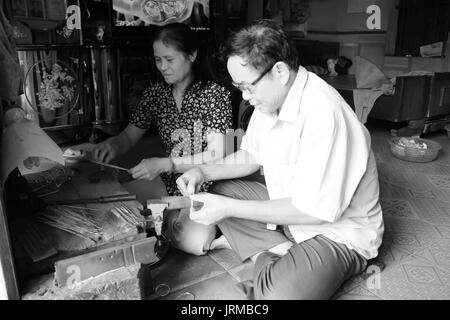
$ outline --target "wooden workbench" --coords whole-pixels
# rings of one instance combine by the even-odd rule
[[[23,220],[13,224],[14,252],[19,281],[27,291],[22,293],[23,296],[33,299],[38,297],[40,292],[55,292],[51,288],[55,261],[75,256],[140,239],[145,238],[146,234],[140,233],[137,228],[116,217],[110,210],[116,206],[124,205],[138,213],[142,206],[137,200],[122,202],[81,204],[72,206],[84,207],[95,213],[95,222],[102,226],[104,236],[96,241],[80,237],[42,223],[33,224],[29,221],[25,222]],[[114,169],[104,168],[98,165],[83,161],[69,166],[73,176],[59,187],[59,191],[44,198],[45,202],[79,199],[84,198],[93,198],[124,194],[128,193],[119,181],[118,173]],[[29,228],[38,228],[40,234],[44,235],[48,247],[54,249],[56,254],[38,261],[34,261],[22,244],[21,237],[30,233]],[[124,274],[117,275],[117,279],[129,277],[133,278],[136,274],[133,270],[126,270]],[[132,282],[134,290],[137,283]],[[35,279],[45,279],[37,281]]]

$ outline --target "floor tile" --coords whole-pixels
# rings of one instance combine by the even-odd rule
[[[333,300],[382,300],[382,299],[373,293],[366,289],[361,285],[356,285],[351,291],[347,293],[342,293],[344,294],[338,296]]]
[[[229,270],[228,273],[235,279],[239,282],[240,282],[253,279],[254,265],[254,264],[251,260],[247,260],[246,262],[236,267]]]
[[[380,285],[379,289],[373,288],[368,289],[373,293],[383,299],[413,300],[420,299],[450,299],[450,288],[446,285],[440,274],[439,270],[435,268],[432,264],[427,264],[421,259],[412,258],[402,262],[388,267],[385,271],[381,273],[380,281]]]
[[[164,262],[150,271],[154,288],[159,285],[166,285],[170,287],[172,291],[177,291],[194,284],[214,277],[227,271],[207,255],[201,256],[196,256],[187,254],[173,248],[166,258]]]
[[[220,249],[218,250],[213,250],[209,252],[208,253],[209,256],[226,270],[229,270],[235,267],[242,265],[242,263],[239,257],[233,250],[229,249]]]
[[[243,291],[236,286],[237,282],[229,274],[225,273],[206,280],[202,281],[180,290],[171,292],[168,296],[160,298],[164,300],[208,300],[246,300],[246,297]],[[149,298],[156,298],[155,296]]]

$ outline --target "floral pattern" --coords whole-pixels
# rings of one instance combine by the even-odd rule
[[[53,110],[63,107],[66,102],[72,100],[74,96],[74,78],[68,74],[68,70],[63,68],[57,64],[53,64],[51,73],[47,73],[44,69],[43,73],[42,84],[41,82],[39,93],[37,94],[39,102],[39,106],[44,109]]]
[[[205,151],[207,144],[206,136],[208,132],[216,132],[226,134],[226,130],[232,128],[232,110],[230,92],[223,87],[211,81],[205,82],[197,81],[185,91],[180,112],[178,109],[172,93],[172,86],[165,83],[158,83],[146,89],[140,102],[130,119],[130,123],[141,129],[149,129],[155,122],[165,150],[166,157],[179,157],[187,155],[186,153],[195,154]],[[162,173],[161,177],[169,195],[181,195],[176,185],[176,179],[181,175]],[[201,186],[200,192],[207,192],[211,183],[206,183]]]

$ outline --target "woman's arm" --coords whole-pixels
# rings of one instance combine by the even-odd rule
[[[219,160],[224,158],[226,155],[226,135],[219,133],[211,133],[207,135],[207,141],[208,141],[206,150],[200,153],[195,154],[182,157],[173,157],[167,160],[172,161],[173,165],[173,171],[179,173],[183,173],[194,167],[205,164],[213,163]]]
[[[230,136],[225,135],[232,127],[232,112],[231,95],[229,91],[223,87],[214,84],[212,92],[208,98],[209,111],[205,117],[204,122],[208,124],[206,137],[207,141],[207,148],[203,152],[192,155],[181,157],[175,157],[171,159],[173,163],[174,171],[178,173],[183,173],[194,167],[204,164],[210,164],[222,159],[234,151],[234,135]],[[232,139],[229,144],[227,139]]]
[[[92,155],[95,160],[108,163],[118,156],[126,153],[140,140],[147,130],[148,129],[141,129],[137,127],[132,124],[128,124],[128,126],[118,135],[114,137],[110,138],[103,142],[95,146],[92,151]]]

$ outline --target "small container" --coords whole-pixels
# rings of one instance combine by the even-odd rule
[[[450,140],[450,124],[448,124],[444,126],[444,128],[447,132],[447,135]]]
[[[442,147],[439,143],[431,140],[419,138],[406,138],[409,140],[413,140],[417,144],[423,143],[426,144],[427,148],[423,149],[416,147],[409,146],[405,146],[399,143],[402,138],[400,137],[395,137],[390,139],[390,149],[393,155],[398,158],[402,160],[413,162],[430,162],[436,159]]]
[[[63,154],[63,158],[65,159],[65,164],[66,166],[70,166],[74,165],[78,163],[86,156],[86,152],[83,150],[73,150],[69,148],[65,150]]]

